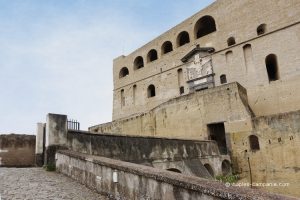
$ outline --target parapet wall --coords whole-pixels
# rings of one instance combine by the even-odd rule
[[[110,133],[115,134],[138,135],[164,137],[168,137],[188,139],[208,140],[207,127],[208,124],[223,122],[228,122],[251,119],[252,113],[248,105],[247,96],[247,92],[242,86],[237,83],[231,83],[210,89],[189,94],[171,100],[158,106],[147,113],[118,120],[109,123],[97,125],[89,128],[89,131],[100,133]]]
[[[293,199],[287,197],[263,192],[259,190],[251,190],[246,188],[230,187],[225,187],[225,185],[214,181],[210,181],[203,179],[184,175],[172,172],[164,171],[150,167],[114,160],[107,158],[93,156],[67,151],[58,151],[56,165],[58,171],[76,180],[94,190],[98,192],[106,195],[112,199],[132,200],[133,199],[153,199],[176,200],[191,199],[189,200],[204,199],[259,199],[263,200],[272,199]]]
[[[135,136],[117,135],[103,134],[99,135],[86,132],[74,131],[68,131],[67,137],[68,143],[68,148],[74,151],[92,155],[96,155],[129,162],[150,166],[162,169],[176,169],[183,173],[206,178],[211,178],[204,167],[204,165],[209,165],[212,169],[214,175],[222,175],[222,161],[230,162],[230,159],[228,155],[220,155],[218,147],[215,141],[180,140],[178,139],[158,138]]]
[[[36,139],[34,135],[21,135],[12,134],[8,135],[0,135],[0,167],[23,167],[34,166],[35,160],[35,143]]]

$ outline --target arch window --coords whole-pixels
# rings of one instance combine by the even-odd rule
[[[166,54],[172,51],[173,51],[173,46],[171,42],[169,41],[167,41],[163,43],[162,48],[162,54]]]
[[[120,71],[119,74],[119,78],[122,78],[129,75],[129,71],[127,67],[123,67]]]
[[[258,26],[257,29],[257,34],[258,36],[266,33],[267,29],[267,25],[266,24],[262,24]]]
[[[213,17],[206,15],[208,16],[204,16],[197,21],[195,25],[194,31],[195,37],[195,39],[202,37],[216,31],[216,26],[215,21]]]
[[[278,80],[279,78],[279,71],[278,69],[277,58],[275,54],[271,54],[267,56],[265,60],[267,71],[269,82]]]
[[[260,150],[259,140],[257,136],[253,135],[250,135],[249,138],[250,149],[254,151],[259,150]]]
[[[228,38],[227,42],[228,46],[231,46],[236,44],[235,38],[233,37],[229,37],[231,38]]]
[[[220,76],[220,83],[223,84],[227,83],[227,79],[225,74],[224,74]]]
[[[177,37],[177,47],[183,46],[184,45],[190,42],[190,37],[188,33],[189,32],[184,31],[180,33]]]
[[[134,61],[134,70],[136,70],[144,67],[144,61],[142,57],[140,56],[138,56]]]
[[[150,62],[154,61],[158,59],[157,52],[157,51],[153,49],[148,52],[147,61]]]
[[[155,86],[153,85],[149,85],[147,90],[148,98],[155,97],[156,95]]]

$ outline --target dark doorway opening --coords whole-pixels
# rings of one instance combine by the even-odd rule
[[[223,154],[223,155],[228,153],[228,151],[226,143],[225,130],[224,123],[217,123],[213,124],[209,124],[208,127],[209,135],[209,139],[212,140],[216,141],[219,149],[220,153]]]

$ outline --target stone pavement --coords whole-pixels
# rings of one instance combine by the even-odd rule
[[[1,200],[41,200],[45,199],[50,200],[69,199],[76,200],[105,200],[108,199],[69,178],[61,174],[54,172],[47,172],[41,168],[0,168],[0,192]]]

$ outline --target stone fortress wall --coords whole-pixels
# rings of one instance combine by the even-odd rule
[[[289,187],[266,187],[262,189],[296,196],[300,196],[299,189],[299,147],[300,76],[300,1],[294,0],[276,0],[252,1],[218,0],[209,6],[127,56],[121,56],[115,59],[113,68],[114,84],[113,122],[90,127],[89,131],[100,134],[106,133],[204,140],[215,140],[221,152],[229,153],[233,166],[233,171],[241,176],[241,181],[248,182],[277,183],[289,183]],[[249,174],[252,167],[252,175]]]
[[[225,82],[239,82],[248,92],[249,104],[256,116],[260,116],[292,111],[300,108],[300,86],[299,82],[300,72],[300,61],[297,57],[300,47],[299,43],[300,37],[300,1],[293,0],[236,1],[232,0],[222,1],[218,0],[209,6],[127,56],[121,56],[115,59],[113,68],[114,84],[113,119],[114,120],[146,112],[168,100],[191,92],[188,83],[188,70],[190,63],[196,63],[195,59],[183,63],[181,59],[198,45],[202,48],[206,47],[213,48],[214,51],[203,57],[211,59],[215,86],[221,85],[220,78],[223,74],[227,77]],[[278,71],[276,81],[269,81],[266,66],[266,57],[271,54],[269,62],[277,63]],[[188,32],[190,42],[180,46],[180,41],[183,32]],[[155,96],[149,99],[147,88],[152,84],[155,88]],[[140,55],[143,59],[144,67],[137,69],[141,64],[135,62]],[[184,92],[180,92],[180,87],[183,87]],[[158,54],[155,61],[155,50]],[[171,52],[170,43],[173,49]]]

